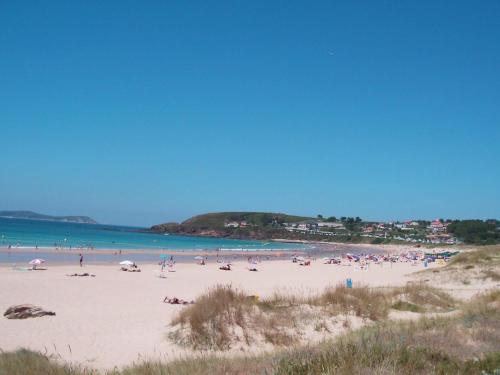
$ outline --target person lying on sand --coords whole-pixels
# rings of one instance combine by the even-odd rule
[[[138,268],[133,268],[121,267],[121,271],[130,272],[140,272],[142,271]]]
[[[225,264],[227,265],[223,265],[218,268],[222,270],[226,270],[230,271],[231,269],[231,268],[230,264]]]
[[[163,301],[164,303],[173,304],[182,304],[180,305],[194,304],[194,301],[189,301],[191,302],[175,297],[176,296],[170,297],[166,296]]]
[[[66,276],[71,277],[86,277],[91,276],[89,277],[94,277],[97,276],[93,274],[91,275],[88,273],[83,273],[81,274],[76,273],[72,274],[66,274]]]

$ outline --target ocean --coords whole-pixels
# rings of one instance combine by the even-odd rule
[[[51,248],[57,247],[66,249],[91,248],[95,250],[103,249],[130,250],[138,250],[142,249],[178,251],[189,250],[289,250],[303,249],[305,246],[301,244],[228,239],[201,237],[181,236],[145,233],[146,228],[96,224],[85,224],[5,218],[0,218],[0,247],[24,248],[28,247]]]

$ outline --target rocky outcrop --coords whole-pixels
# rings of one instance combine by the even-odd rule
[[[159,233],[170,233],[174,234],[181,233],[183,229],[181,223],[170,222],[168,223],[160,224],[152,226],[150,229],[151,231]]]
[[[38,317],[46,316],[47,315],[52,316],[56,315],[55,312],[45,310],[40,307],[29,304],[23,304],[21,305],[17,305],[9,307],[3,315],[8,319],[22,319]]]
[[[161,234],[163,233],[180,235],[210,237],[240,239],[245,239],[266,240],[274,238],[285,238],[291,234],[281,227],[281,223],[290,223],[313,219],[308,217],[288,215],[282,213],[260,212],[217,212],[198,215],[193,217],[180,223],[171,222],[155,225],[150,228],[150,232]],[[232,223],[237,225],[229,225]]]

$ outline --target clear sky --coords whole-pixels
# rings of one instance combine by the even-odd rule
[[[140,225],[183,219],[198,213],[233,210],[272,211],[311,215],[360,216],[365,219],[450,218],[499,218],[500,209],[500,2],[494,1],[166,1],[4,1],[0,5],[0,209],[28,209],[49,214],[78,214],[91,216],[101,222]]]

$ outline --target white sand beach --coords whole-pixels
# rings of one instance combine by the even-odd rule
[[[81,268],[76,265],[46,265],[47,270],[31,271],[16,270],[6,266],[0,266],[0,309],[2,313],[11,305],[31,303],[56,312],[56,316],[19,320],[0,319],[0,349],[7,351],[22,347],[60,356],[64,360],[98,368],[109,368],[131,364],[135,360],[147,358],[169,359],[183,352],[166,338],[170,320],[183,306],[162,303],[165,296],[174,296],[188,300],[194,299],[208,288],[217,284],[231,284],[250,293],[265,296],[279,290],[300,293],[308,293],[321,290],[326,286],[344,282],[346,278],[351,278],[356,286],[362,284],[373,286],[402,285],[409,280],[408,274],[423,269],[422,263],[415,267],[409,263],[399,263],[371,264],[368,270],[361,270],[357,267],[324,264],[321,260],[313,261],[311,266],[301,266],[288,260],[261,262],[258,272],[248,272],[247,262],[236,262],[231,271],[220,271],[217,263],[211,262],[204,266],[193,264],[177,264],[174,272],[167,272],[167,278],[159,278],[159,265],[141,264],[142,273],[121,272],[118,265],[87,265]],[[95,274],[96,277],[67,277],[74,272]]]

